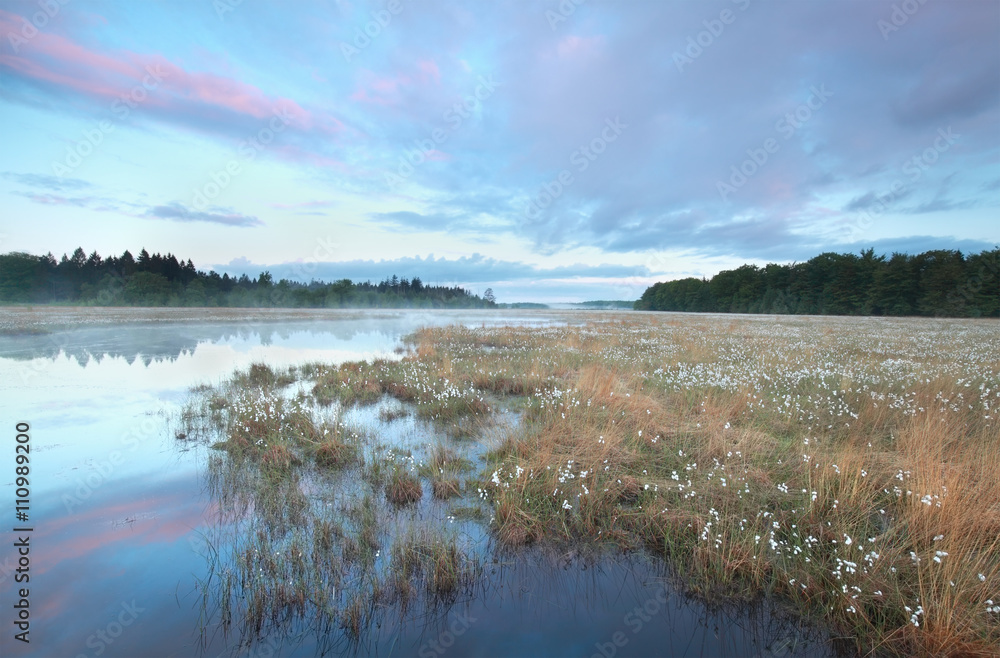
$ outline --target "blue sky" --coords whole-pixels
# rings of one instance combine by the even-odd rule
[[[1000,243],[1000,4],[996,0],[787,2],[752,0],[677,2],[578,0],[492,3],[408,1],[267,3],[250,0],[148,2],[24,1],[0,1],[0,113],[4,148],[0,152],[0,251],[69,252],[79,246],[106,256],[144,247],[192,259],[199,268],[254,275],[267,268],[277,277],[379,279],[392,274],[495,292],[500,301],[568,301],[636,298],[654,281],[712,274],[741,264],[801,261],[824,251],[921,251],[934,248],[987,249]]]

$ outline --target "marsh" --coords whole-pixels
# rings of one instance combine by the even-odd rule
[[[37,447],[38,538],[50,551],[39,559],[38,591],[81,612],[59,628],[57,644],[71,654],[86,652],[88,636],[111,623],[124,602],[146,610],[115,641],[118,652],[233,654],[269,649],[281,654],[564,655],[821,655],[879,649],[906,652],[936,636],[974,645],[996,639],[996,615],[987,610],[999,576],[989,478],[974,475],[993,468],[999,332],[991,322],[838,319],[583,312],[340,312],[242,313],[239,318],[150,317],[133,308],[128,322],[71,324],[63,317],[7,318],[13,326],[49,324],[49,330],[0,337],[6,411],[32,419]],[[976,527],[955,530],[966,515],[975,515]],[[938,447],[927,441],[931,428],[944,439]]]

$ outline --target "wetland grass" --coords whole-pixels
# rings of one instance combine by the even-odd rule
[[[397,470],[390,477],[385,490],[386,496],[389,502],[397,506],[403,506],[415,503],[421,499],[423,494],[421,483],[415,476],[407,472]]]
[[[409,349],[400,359],[306,367],[288,376],[308,377],[309,395],[288,403],[274,395],[283,378],[259,370],[219,396],[227,402],[205,412],[224,419],[228,457],[290,481],[323,449],[329,431],[353,449],[354,461],[343,462],[364,482],[380,524],[422,499],[422,479],[431,485],[432,503],[470,519],[493,512],[487,527],[499,543],[566,542],[652,551],[667,560],[692,592],[711,599],[779,598],[826,625],[860,654],[995,655],[1000,642],[1000,335],[996,322],[914,320],[678,317],[637,315],[625,320],[556,327],[426,328],[408,337]],[[352,572],[373,598],[388,590],[400,602],[411,599],[418,579],[433,594],[452,592],[466,579],[465,553],[442,538],[427,538],[435,523],[389,536],[364,539],[364,524],[311,521],[312,555],[336,553],[343,582]],[[374,404],[388,396],[447,432],[462,426],[471,440],[446,439],[416,458],[363,446],[339,425],[317,419],[314,409]],[[483,445],[484,462],[469,461],[456,446],[482,444],[483,422],[500,408],[520,410],[520,425]],[[336,606],[352,633],[371,621],[369,600],[338,600]],[[377,577],[375,563],[358,558],[377,551],[388,545],[390,570]],[[286,608],[297,603],[294,588],[283,595]]]

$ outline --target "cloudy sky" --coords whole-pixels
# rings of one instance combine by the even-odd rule
[[[1000,3],[996,0],[816,1],[719,0],[701,2],[572,0],[473,2],[414,0],[269,3],[256,0],[118,2],[0,0],[0,205],[0,251],[71,252],[77,245],[105,256],[143,247],[192,259],[199,268],[254,275],[267,267],[276,277],[378,279],[394,273],[482,291],[491,286],[500,301],[565,301],[636,298],[654,281],[711,274],[745,263],[792,262],[826,251],[921,251],[933,248],[987,249],[1000,241]]]

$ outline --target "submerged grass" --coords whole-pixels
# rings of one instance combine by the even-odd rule
[[[257,363],[218,387],[202,386],[180,416],[184,433],[204,439],[214,450],[209,459],[208,488],[218,504],[220,526],[229,528],[228,540],[206,543],[210,574],[200,585],[204,634],[210,620],[227,633],[236,626],[245,642],[301,625],[313,625],[323,633],[339,626],[347,640],[357,643],[370,625],[378,623],[390,598],[407,607],[422,589],[431,601],[456,594],[477,570],[477,558],[459,547],[458,540],[443,527],[401,532],[398,517],[424,497],[419,473],[429,466],[417,463],[409,451],[386,448],[369,433],[340,421],[340,409],[333,413],[287,388],[295,382]],[[472,464],[441,446],[429,461],[451,473],[457,468],[467,472]],[[416,561],[404,574],[397,573],[389,551],[411,551]]]
[[[394,505],[401,506],[414,503],[421,499],[423,493],[420,481],[414,476],[408,472],[396,470],[390,477],[386,488],[386,498]]]
[[[426,591],[433,597],[446,599],[455,595],[459,590],[469,586],[474,582],[480,570],[478,564],[461,551],[454,537],[444,537],[436,533],[424,530],[410,532],[400,537],[393,547],[391,558],[392,571],[395,575],[396,595],[403,597],[411,595],[410,583],[422,578]]]

